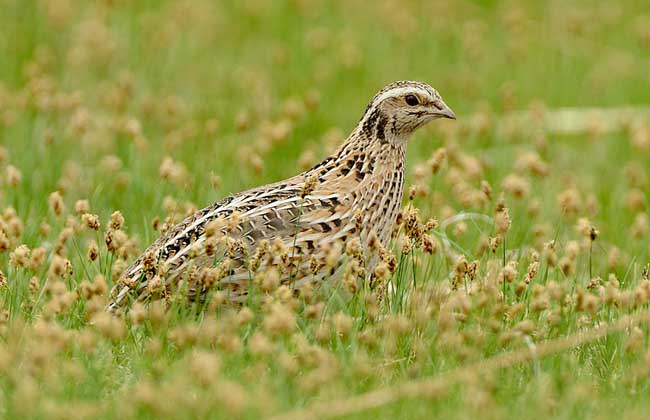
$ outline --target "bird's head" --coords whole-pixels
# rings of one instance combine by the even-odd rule
[[[376,138],[381,142],[402,143],[406,141],[415,130],[434,119],[441,118],[456,119],[455,114],[444,102],[436,90],[424,83],[413,81],[399,81],[387,85],[377,93],[369,104],[359,124],[359,131],[370,138]]]

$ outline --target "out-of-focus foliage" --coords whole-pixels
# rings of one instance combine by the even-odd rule
[[[593,328],[647,307],[650,302],[650,122],[640,109],[650,97],[650,12],[646,1],[400,1],[253,0],[218,2],[203,0],[159,1],[0,0],[0,414],[4,417],[259,417],[445,372],[514,349]],[[436,87],[460,118],[456,122],[438,121],[416,135],[409,146],[404,217],[412,221],[410,230],[402,228],[393,243],[398,269],[382,290],[361,284],[354,291],[335,282],[294,296],[271,279],[260,279],[261,294],[242,307],[226,306],[217,291],[202,312],[178,304],[166,312],[161,305],[137,306],[121,319],[102,312],[114,278],[164,229],[187,214],[235,191],[288,177],[320,160],[347,136],[376,90],[396,79],[419,79]],[[430,398],[409,400],[358,414],[359,418],[486,417],[643,418],[648,411],[648,329],[644,325],[533,363],[479,376]],[[578,108],[571,135],[561,135],[548,124],[562,107]],[[605,114],[580,113],[581,107],[624,107],[632,110],[612,123]]]

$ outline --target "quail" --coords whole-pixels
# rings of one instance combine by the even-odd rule
[[[323,263],[334,244],[342,244],[354,240],[366,255],[376,253],[378,248],[387,246],[400,208],[403,192],[405,156],[407,141],[416,130],[432,120],[440,118],[456,119],[455,114],[445,103],[437,91],[427,84],[413,81],[398,81],[385,86],[371,100],[359,122],[344,143],[330,155],[307,171],[288,179],[234,194],[198,211],[170,229],[145,250],[123,273],[111,292],[108,310],[115,311],[133,301],[145,301],[156,296],[169,296],[184,284],[191,300],[205,295],[208,289],[215,287],[223,291],[229,300],[240,301],[246,298],[256,272],[277,264],[285,266],[277,275],[280,283],[296,288],[308,282],[317,282],[333,278],[343,258]],[[369,266],[377,262],[376,256],[368,255]]]

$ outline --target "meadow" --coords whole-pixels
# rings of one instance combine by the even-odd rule
[[[646,1],[510,1],[394,0],[330,2],[324,0],[152,1],[0,0],[0,418],[451,418],[645,419],[650,409],[650,118],[650,9]],[[104,313],[109,290],[126,266],[167,228],[190,213],[232,193],[290,176],[316,163],[347,137],[374,93],[390,81],[419,80],[433,85],[459,117],[456,121],[435,121],[409,141],[402,223],[396,227],[388,270],[380,286],[336,281],[292,293],[272,278],[256,278],[257,294],[242,306],[229,305],[216,289],[203,309],[178,303],[137,305],[121,317]]]

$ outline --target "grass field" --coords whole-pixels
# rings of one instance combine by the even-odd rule
[[[0,0],[0,418],[143,418],[161,416],[184,418],[255,418],[293,414],[294,418],[334,416],[349,418],[646,418],[650,408],[650,358],[648,312],[650,303],[650,117],[643,110],[650,100],[650,10],[646,1],[405,1],[397,0],[329,2],[323,0],[167,1]],[[293,175],[327,155],[355,125],[373,94],[385,84],[403,78],[433,84],[460,118],[436,122],[417,133],[408,146],[406,216],[439,222],[428,234],[434,249],[424,249],[417,235],[400,229],[393,246],[397,269],[384,288],[330,286],[302,291],[299,297],[267,285],[268,300],[258,296],[242,308],[222,304],[214,292],[206,310],[175,306],[166,313],[160,305],[137,307],[121,319],[102,312],[115,277],[170,223],[231,193]],[[575,108],[566,131],[555,120],[559,108]],[[607,110],[627,106],[632,111],[614,121]],[[600,114],[579,111],[584,108],[603,108]]]

